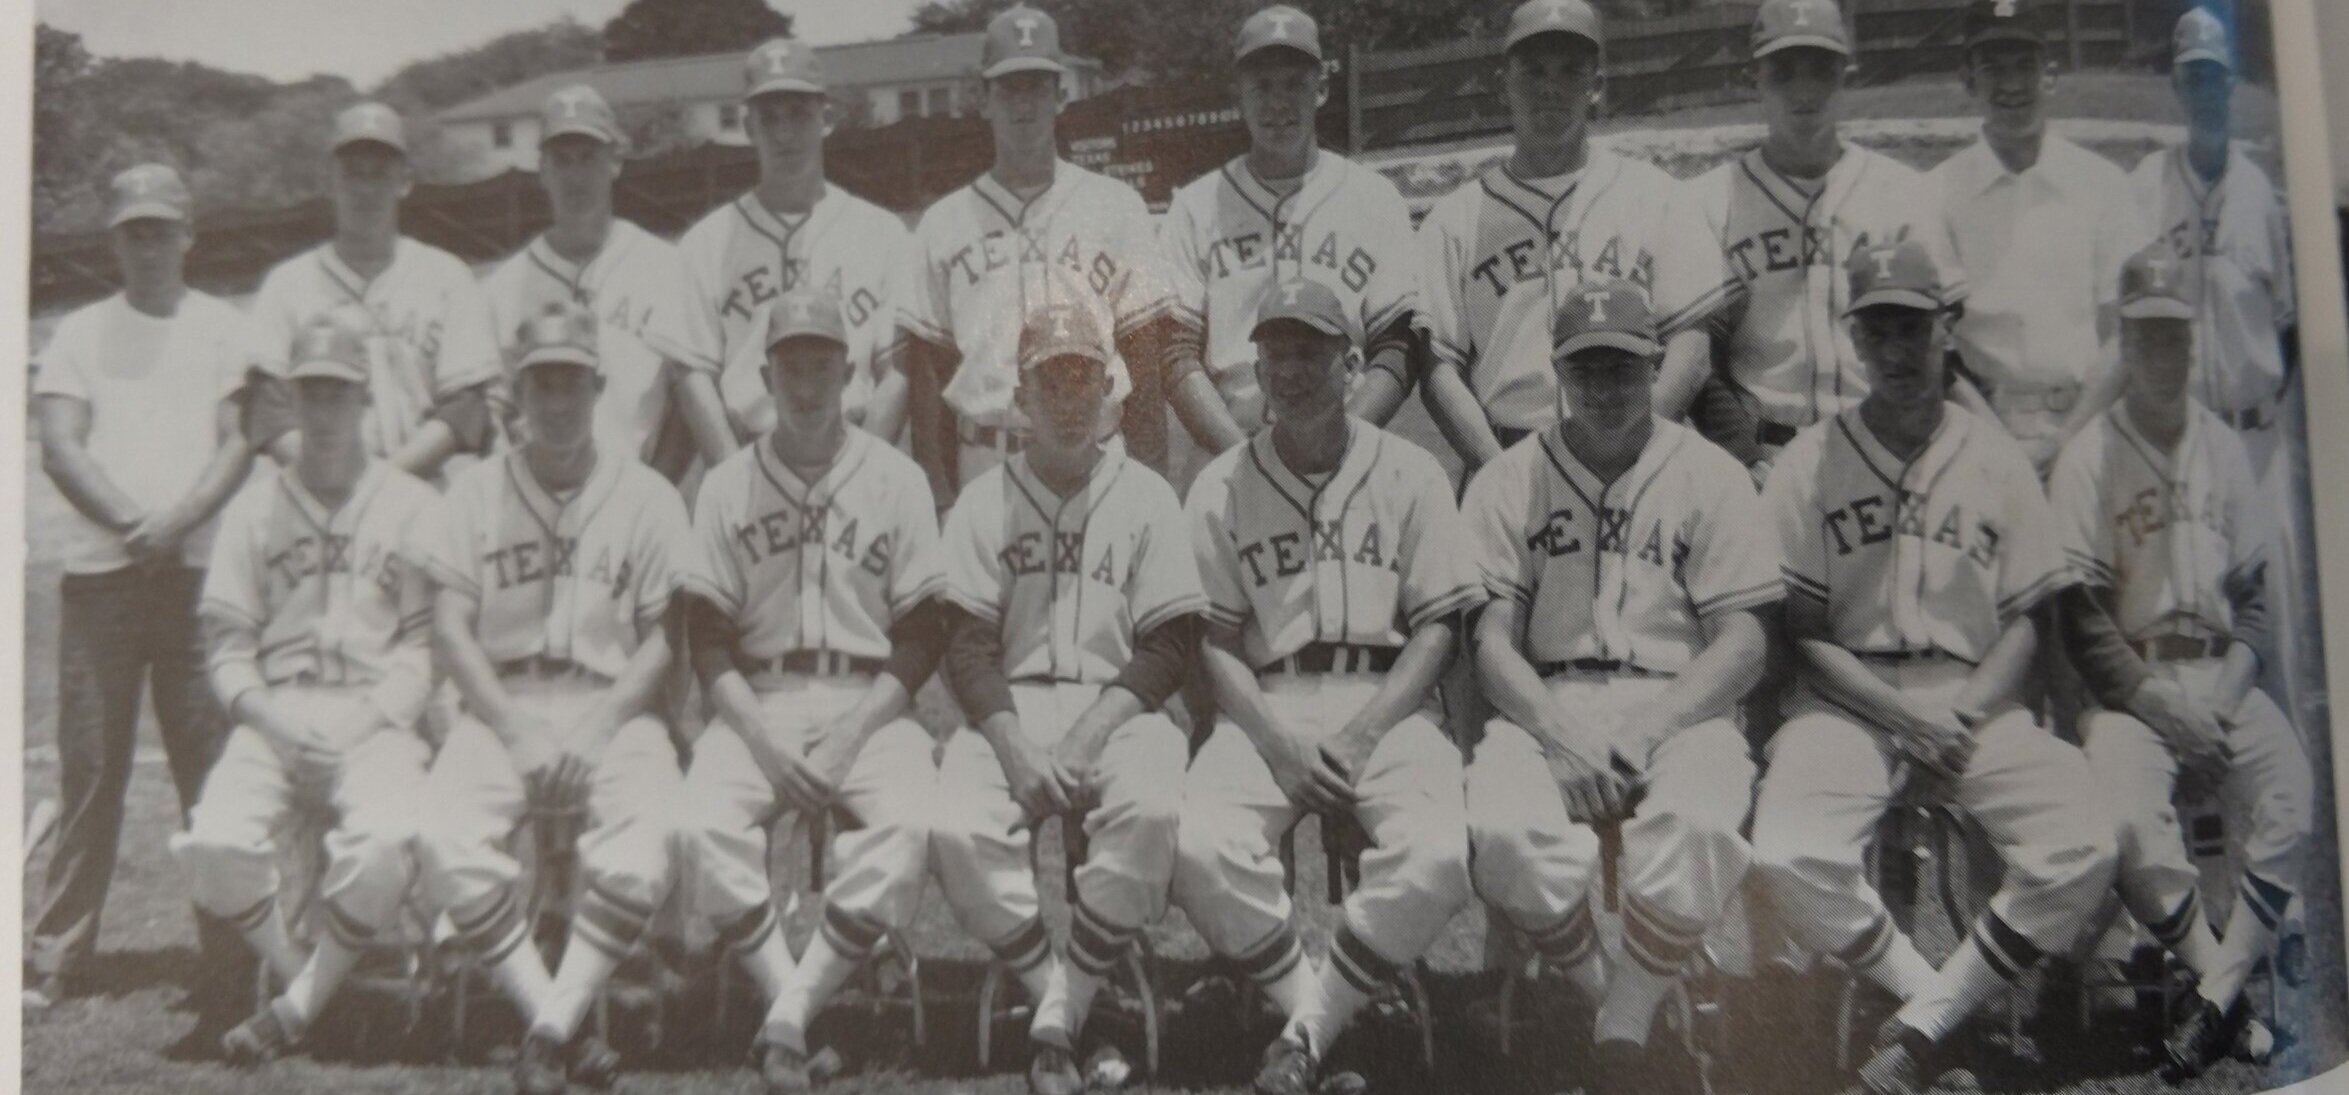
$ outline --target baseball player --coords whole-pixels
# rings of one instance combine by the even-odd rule
[[[1690,422],[1761,474],[1765,463],[1803,427],[1835,417],[1867,394],[1868,377],[1841,318],[1850,308],[1840,270],[1853,254],[1871,246],[1914,236],[1927,247],[1949,303],[1962,301],[1967,287],[1931,187],[1918,172],[1886,156],[1840,139],[1838,107],[1854,53],[1847,21],[1834,0],[1764,0],[1752,31],[1752,75],[1759,90],[1767,132],[1760,146],[1692,180],[1691,198],[1718,240],[1727,266],[1727,299],[1711,318],[1720,366],[1690,409]]]
[[[141,681],[145,679],[181,810],[191,808],[229,727],[208,685],[197,608],[218,513],[252,468],[232,397],[241,386],[250,336],[234,306],[186,286],[183,261],[193,238],[192,199],[176,170],[151,162],[127,169],[110,180],[108,223],[121,292],[67,314],[34,358],[31,387],[43,469],[71,509],[61,517],[64,573],[58,581],[57,745],[63,822],[25,938],[25,1001],[30,1012],[60,1001],[94,954],[120,835],[139,721]],[[200,916],[203,949],[208,960],[242,952],[232,933]]]
[[[760,169],[753,189],[702,217],[677,243],[686,272],[688,305],[665,320],[657,316],[653,343],[684,366],[681,406],[704,464],[713,468],[741,445],[772,430],[777,415],[765,382],[770,309],[781,294],[800,287],[820,288],[842,301],[854,369],[845,396],[848,419],[887,441],[898,437],[903,417],[904,379],[896,361],[897,279],[909,253],[909,234],[899,217],[826,181],[823,142],[830,128],[826,77],[814,47],[788,36],[758,45],[745,59],[742,113]]]
[[[1592,1081],[1600,1091],[1657,1091],[1646,1046],[1652,1015],[1746,873],[1750,851],[1741,835],[1755,775],[1736,707],[1762,676],[1768,646],[1762,614],[1784,598],[1773,545],[1750,534],[1764,524],[1756,491],[1736,460],[1689,429],[1652,415],[1655,366],[1662,353],[1644,288],[1627,281],[1585,282],[1560,303],[1557,332],[1559,384],[1570,416],[1480,471],[1462,503],[1492,599],[1478,619],[1476,651],[1485,691],[1503,717],[1487,724],[1465,775],[1473,879],[1479,893],[1581,985],[1605,985],[1596,1020]],[[1602,971],[1590,900],[1601,822],[1622,824],[1624,960]]]
[[[497,333],[508,342],[505,360],[518,360],[525,348],[511,344],[526,323],[544,314],[552,304],[573,304],[589,310],[597,322],[596,349],[603,389],[597,401],[593,435],[599,445],[625,458],[653,462],[655,443],[671,407],[671,388],[683,382],[684,366],[670,361],[647,340],[658,313],[690,310],[684,275],[673,245],[612,214],[612,195],[625,142],[614,111],[592,87],[576,84],[551,93],[541,108],[538,177],[553,216],[550,227],[495,270],[484,282]],[[679,475],[682,466],[662,469]]]
[[[222,1036],[221,1048],[231,1063],[256,1064],[297,1048],[369,942],[394,926],[413,873],[409,852],[430,749],[416,727],[434,679],[428,640],[433,602],[423,561],[441,506],[431,487],[366,450],[365,436],[371,391],[369,337],[344,314],[305,325],[292,347],[286,372],[300,444],[295,464],[249,484],[223,512],[201,598],[214,690],[236,724],[184,830],[169,841],[199,907],[234,924],[286,987],[267,1007]],[[310,814],[326,827],[317,905],[325,928],[307,957],[297,952],[281,914],[274,839],[293,814]]]
[[[685,880],[696,912],[711,917],[770,1002],[756,1054],[768,1092],[802,1091],[809,1086],[806,1032],[816,1010],[891,927],[903,927],[916,910],[929,856],[928,805],[937,781],[930,734],[909,717],[911,698],[933,671],[945,640],[937,606],[936,514],[925,473],[891,445],[845,424],[844,395],[854,384],[853,332],[841,299],[809,286],[780,294],[769,311],[767,384],[777,413],[776,427],[705,476],[694,513],[695,562],[684,580],[685,611],[695,662],[718,716],[696,743],[681,826]],[[784,812],[832,817],[831,869],[820,928],[795,966],[769,895],[767,829]]]
[[[2091,768],[2120,822],[2119,888],[2127,908],[2198,976],[2197,995],[2165,1044],[2170,1067],[2180,1077],[2196,1075],[2230,1048],[2248,1010],[2241,991],[2253,963],[2266,952],[2300,881],[2300,852],[2314,824],[2312,766],[2291,720],[2256,683],[2261,632],[2271,626],[2262,571],[2272,551],[2271,521],[2240,438],[2210,410],[2192,401],[2198,312],[2191,269],[2160,243],[2132,259],[2120,276],[2122,359],[2128,372],[2122,402],[2084,428],[2059,459],[2051,488],[2060,541],[2081,582],[2063,595],[2072,651],[2102,709],[2086,714],[2082,732]],[[2189,783],[2249,804],[2251,820],[2240,900],[2221,941],[2206,919],[2172,799],[2178,785]]]
[[[501,375],[499,347],[479,285],[461,259],[398,233],[398,205],[414,184],[401,117],[381,103],[362,102],[338,114],[333,129],[328,187],[335,232],[328,242],[281,262],[265,276],[250,309],[257,337],[247,430],[251,442],[289,464],[293,421],[285,407],[286,350],[303,324],[333,307],[356,303],[374,319],[369,340],[371,397],[363,430],[367,450],[404,470],[436,484],[451,454],[486,452],[493,430],[486,388]]]
[[[1983,111],[1982,137],[1930,171],[1956,252],[1971,281],[1971,294],[1953,328],[1954,343],[1968,374],[2043,477],[2051,470],[2061,444],[2112,401],[2118,386],[2113,350],[2116,279],[2122,263],[2150,237],[2130,202],[2125,176],[2110,161],[2046,130],[2046,105],[2057,79],[2045,45],[2045,11],[2033,0],[1977,0],[1966,10],[1964,83]]]
[[[1318,281],[1297,278],[1266,295],[1252,334],[1273,425],[1203,469],[1186,504],[1209,606],[1205,666],[1223,713],[1189,770],[1173,896],[1215,953],[1236,960],[1288,1016],[1255,1081],[1259,1093],[1297,1095],[1310,1089],[1332,1042],[1378,984],[1418,957],[1469,898],[1461,755],[1441,728],[1435,686],[1451,658],[1460,614],[1486,599],[1448,480],[1432,455],[1345,412],[1346,370],[1359,360],[1343,302]],[[1289,920],[1290,903],[1275,849],[1280,837],[1308,812],[1358,823],[1370,844],[1328,957],[1317,972],[1307,962]]]
[[[2037,475],[2001,430],[1944,396],[1950,300],[1927,247],[1914,239],[1855,251],[1847,289],[1849,336],[1868,370],[1869,392],[1859,403],[1802,431],[1773,467],[1763,496],[1782,547],[1787,633],[1796,648],[1801,685],[1788,696],[1788,720],[1769,741],[1753,824],[1754,871],[1796,943],[1837,959],[1904,1002],[1883,1028],[1859,1079],[1871,1095],[1910,1095],[1933,1087],[1941,1043],[1983,998],[2029,970],[2042,954],[2068,947],[2113,880],[2114,825],[2092,786],[2084,755],[2039,726],[2022,703],[2038,640],[2037,609],[2069,581]],[[1936,971],[1893,924],[1867,879],[1863,851],[1887,804],[1903,792],[1953,801],[1985,829],[2007,866],[2004,880],[1963,946]]]
[[[1084,1089],[1074,1056],[1097,990],[1140,931],[1163,913],[1174,860],[1188,739],[1159,709],[1179,687],[1194,654],[1204,601],[1173,489],[1153,471],[1101,439],[1098,426],[1112,399],[1110,340],[1090,307],[1072,302],[1040,311],[1020,337],[1016,401],[1031,430],[1029,447],[975,479],[958,498],[942,532],[944,598],[957,614],[945,663],[950,685],[970,724],[944,742],[934,813],[933,867],[960,923],[1014,970],[1035,1000],[1029,1086],[1039,1094],[1071,1095]],[[1035,828],[1055,815],[1063,818],[1064,839],[1079,821],[1089,853],[1075,871],[1066,959],[1056,956],[1041,920],[1029,849]]]
[[[1506,38],[1504,78],[1515,144],[1510,156],[1436,202],[1420,227],[1421,315],[1433,362],[1422,399],[1471,474],[1517,440],[1558,420],[1558,396],[1551,364],[1550,324],[1562,295],[1586,281],[1630,280],[1650,292],[1667,348],[1657,411],[1678,418],[1709,367],[1709,333],[1698,323],[1723,300],[1726,282],[1718,243],[1685,199],[1683,185],[1656,167],[1590,144],[1590,122],[1604,94],[1604,34],[1599,14],[1584,0],[1529,0],[1514,9]]]
[[[1162,225],[1178,335],[1171,350],[1174,409],[1206,456],[1237,446],[1263,423],[1264,396],[1257,386],[1250,329],[1260,298],[1279,281],[1305,276],[1324,283],[1347,304],[1351,324],[1363,333],[1367,360],[1348,402],[1360,417],[1383,425],[1413,387],[1410,327],[1417,287],[1412,264],[1410,214],[1396,188],[1385,176],[1319,147],[1314,115],[1329,95],[1318,28],[1310,16],[1289,5],[1276,5],[1254,13],[1241,26],[1235,57],[1238,104],[1249,135],[1249,151],[1175,192]]]
[[[513,388],[528,436],[522,446],[464,471],[448,488],[443,535],[428,563],[438,584],[436,628],[442,662],[464,705],[435,759],[426,788],[434,808],[418,832],[417,853],[425,887],[458,930],[458,943],[477,952],[529,1025],[515,1067],[516,1089],[526,1095],[561,1093],[567,1074],[608,1086],[619,1059],[596,1038],[573,1040],[587,1007],[667,895],[671,878],[669,809],[682,786],[676,750],[653,705],[672,657],[666,619],[686,541],[683,500],[662,476],[594,435],[608,381],[598,336],[613,326],[581,304],[559,301],[521,325]],[[518,863],[505,841],[532,808],[586,813],[576,844],[585,882],[558,971],[551,981],[531,936]]]
[[[918,224],[898,322],[905,339],[911,452],[931,475],[943,500],[1022,447],[1029,426],[1016,399],[1018,349],[1024,328],[1048,307],[1081,306],[1093,312],[1092,323],[1116,340],[1110,360],[1112,423],[1130,454],[1153,467],[1163,466],[1165,439],[1162,348],[1171,304],[1155,229],[1140,195],[1125,184],[1060,159],[1053,126],[1066,96],[1057,25],[1043,12],[1018,4],[990,20],[983,42],[981,111],[993,133],[994,161],[987,173],[931,205]]]

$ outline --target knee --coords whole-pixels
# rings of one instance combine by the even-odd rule
[[[1396,840],[1396,873],[1412,890],[1433,894],[1458,895],[1464,900],[1468,890],[1468,839],[1465,825],[1428,824],[1412,827]]]
[[[1191,810],[1181,812],[1176,821],[1175,875],[1178,886],[1211,882],[1225,876],[1235,867],[1254,858],[1248,849],[1244,834],[1232,819],[1218,816],[1212,811]]]
[[[2112,886],[2117,876],[2121,842],[2120,829],[2110,825],[2090,827],[2072,840],[2048,842],[2017,857],[2020,862],[2009,865],[2020,874],[2023,885],[2034,889],[2072,893],[2100,893]]]
[[[1860,848],[1817,847],[1800,840],[1800,834],[1783,827],[1756,825],[1751,847],[1751,871],[1764,887],[1776,894],[1800,894],[1815,889],[1826,880],[1838,876],[1858,877],[1864,867]]]

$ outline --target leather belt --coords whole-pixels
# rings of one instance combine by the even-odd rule
[[[1001,451],[1007,454],[1018,454],[1024,448],[1025,440],[1024,435],[1009,428],[958,423],[958,437],[964,444]]]
[[[1570,673],[1609,675],[1622,675],[1647,678],[1668,678],[1676,675],[1672,673],[1647,669],[1623,659],[1587,657],[1560,661],[1537,662],[1534,669],[1545,678]]]
[[[2130,648],[2147,661],[2162,663],[2198,660],[2223,657],[2231,643],[2232,639],[2194,637],[2172,634],[2153,637],[2129,643]]]
[[[1880,651],[1852,651],[1855,657],[1866,663],[1889,665],[1921,663],[1939,660],[1961,660],[1937,648],[1928,647],[1912,650]]]
[[[1781,447],[1790,443],[1799,432],[1798,428],[1766,419],[1757,421],[1755,429],[1755,438],[1758,444]]]
[[[607,683],[609,678],[574,661],[542,655],[534,655],[497,663],[496,672],[501,679],[524,678],[538,680],[554,680],[574,677]]]
[[[799,649],[766,659],[744,659],[739,666],[747,675],[771,674],[776,675],[789,674],[815,676],[873,675],[882,672],[886,664],[885,659],[856,656],[829,650]]]
[[[2215,415],[2237,431],[2248,431],[2263,430],[2277,423],[2278,417],[2275,402],[2269,401],[2241,410],[2214,410]]]
[[[1392,669],[1400,653],[1397,648],[1364,646],[1348,644],[1316,642],[1309,644],[1290,656],[1274,661],[1260,670],[1260,674],[1384,673]]]

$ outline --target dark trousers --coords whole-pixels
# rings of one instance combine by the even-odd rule
[[[181,809],[182,824],[227,736],[227,719],[210,688],[197,610],[204,572],[172,565],[130,568],[99,574],[64,576],[61,593],[58,743],[61,765],[61,814],[41,905],[28,934],[27,959],[36,974],[69,974],[92,955],[118,847],[137,732],[142,677],[151,685],[156,716]],[[225,928],[202,923],[205,951],[218,956]],[[224,940],[237,951],[232,932]]]

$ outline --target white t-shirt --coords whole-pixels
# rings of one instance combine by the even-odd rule
[[[215,454],[218,402],[241,386],[251,337],[243,314],[219,299],[190,290],[170,318],[153,317],[133,309],[120,294],[79,309],[61,321],[50,341],[34,358],[33,394],[70,397],[88,404],[91,418],[86,448],[114,485],[149,513],[176,504],[194,488]],[[65,541],[65,568],[70,574],[102,573],[131,565],[121,536],[73,509]],[[182,539],[179,556],[187,565],[201,568],[208,562],[214,522],[209,519]]]

